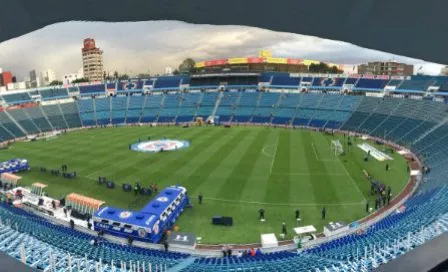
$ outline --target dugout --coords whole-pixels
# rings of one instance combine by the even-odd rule
[[[184,207],[188,204],[188,197],[186,189],[180,186],[171,186],[163,190],[151,201],[143,208],[137,212],[125,210],[113,207],[104,207],[95,212],[93,216],[94,226],[95,230],[102,230],[106,233],[125,238],[131,237],[135,240],[154,243],[158,243],[162,239],[163,231],[172,227],[179,216],[183,211]]]
[[[67,195],[65,202],[66,206],[70,206],[72,210],[71,215],[76,215],[72,212],[75,211],[79,213],[80,213],[81,217],[87,214],[91,215],[99,209],[105,202],[100,200],[95,199],[85,196],[74,193],[70,193],[72,194]]]
[[[5,184],[10,184],[16,187],[18,182],[21,178],[22,177],[9,173],[2,173],[1,175],[1,179],[2,185]]]

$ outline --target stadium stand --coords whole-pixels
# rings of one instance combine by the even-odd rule
[[[419,155],[425,166],[432,170],[425,175],[415,194],[389,215],[375,221],[360,232],[353,232],[347,235],[295,251],[269,253],[253,257],[207,258],[184,254],[120,245],[105,240],[95,249],[89,243],[95,236],[56,224],[38,216],[4,203],[0,203],[0,250],[17,259],[25,252],[27,265],[42,270],[54,268],[58,271],[69,271],[69,259],[85,270],[95,270],[99,263],[108,271],[112,271],[111,262],[121,260],[147,262],[177,271],[369,271],[402,255],[448,230],[448,184],[446,180],[448,157],[448,119],[446,115],[448,105],[426,98],[411,99],[400,96],[384,97],[366,96],[362,93],[329,92],[323,87],[353,85],[365,90],[374,89],[376,93],[386,86],[394,86],[403,91],[423,91],[429,86],[437,86],[442,93],[447,83],[445,79],[377,80],[373,79],[341,78],[330,80],[326,77],[289,77],[285,75],[265,73],[259,76],[258,80],[282,87],[259,91],[256,85],[251,88],[218,90],[213,88],[188,92],[180,89],[181,84],[189,82],[187,76],[161,77],[151,82],[140,80],[135,83],[138,88],[152,83],[155,89],[147,94],[136,93],[135,88],[122,90],[119,96],[105,97],[106,89],[112,91],[122,87],[115,83],[79,86],[79,90],[84,97],[73,101],[66,100],[68,93],[76,93],[77,87],[60,88],[55,94],[48,90],[38,90],[43,99],[62,100],[0,111],[0,137],[3,141],[51,130],[111,124],[165,122],[190,122],[196,117],[220,116],[222,122],[242,122],[284,124],[356,131],[386,139],[406,146]],[[31,99],[30,92],[2,95],[5,104],[20,104]],[[300,92],[299,85],[305,82],[311,85],[306,92]],[[91,94],[102,95],[93,98]]]

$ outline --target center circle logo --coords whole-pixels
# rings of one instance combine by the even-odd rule
[[[164,140],[160,140],[148,141],[142,142],[131,145],[131,150],[141,152],[154,152],[152,153],[167,151],[172,151],[182,149],[188,147],[190,145],[188,141],[179,140],[163,139]]]

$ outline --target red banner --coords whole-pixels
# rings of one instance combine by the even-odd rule
[[[288,57],[287,62],[287,64],[298,65],[302,63],[302,59],[289,59]]]
[[[248,58],[247,61],[249,63],[262,63],[264,62],[264,58]]]
[[[227,59],[219,59],[221,60],[217,60],[205,61],[205,65],[203,66],[216,66],[223,65],[227,64]]]

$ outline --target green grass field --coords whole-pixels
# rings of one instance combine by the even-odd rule
[[[147,187],[154,181],[162,188],[171,185],[180,184],[188,189],[194,208],[184,211],[177,223],[181,230],[194,232],[206,243],[240,243],[259,242],[261,233],[281,233],[281,220],[286,220],[289,232],[287,238],[293,238],[292,228],[298,226],[293,211],[300,208],[302,220],[299,225],[314,225],[320,232],[324,223],[341,220],[348,223],[365,216],[365,202],[369,197],[370,187],[361,170],[366,169],[375,178],[391,186],[394,196],[402,189],[408,180],[405,159],[396,153],[392,154],[394,160],[389,163],[392,170],[385,172],[385,162],[379,162],[374,159],[364,162],[365,153],[354,144],[346,156],[335,156],[331,150],[330,141],[335,137],[312,131],[257,127],[234,127],[230,128],[212,127],[187,128],[171,127],[122,127],[73,132],[50,141],[20,142],[0,152],[0,159],[5,160],[17,157],[29,159],[32,169],[29,173],[22,173],[21,185],[29,185],[34,182],[42,182],[49,185],[46,192],[56,198],[75,192],[106,201],[107,205],[118,206],[122,208],[138,210],[148,202],[149,197],[138,197],[122,191],[121,183],[134,184],[136,180],[141,180],[142,186]],[[152,140],[162,138],[191,140],[190,147],[176,151],[159,153],[141,153],[128,150],[128,145],[149,136]],[[57,168],[62,164],[67,164],[70,171],[77,170],[78,179],[69,180],[38,171],[42,165],[49,169]],[[210,219],[215,215],[234,217],[234,227],[213,226]],[[109,189],[96,183],[99,175],[115,181],[118,188]],[[266,210],[266,222],[262,223],[258,220],[258,211],[261,207]],[[327,220],[320,220],[322,206],[327,208]],[[197,194],[203,193],[204,201],[202,205],[197,205]]]

